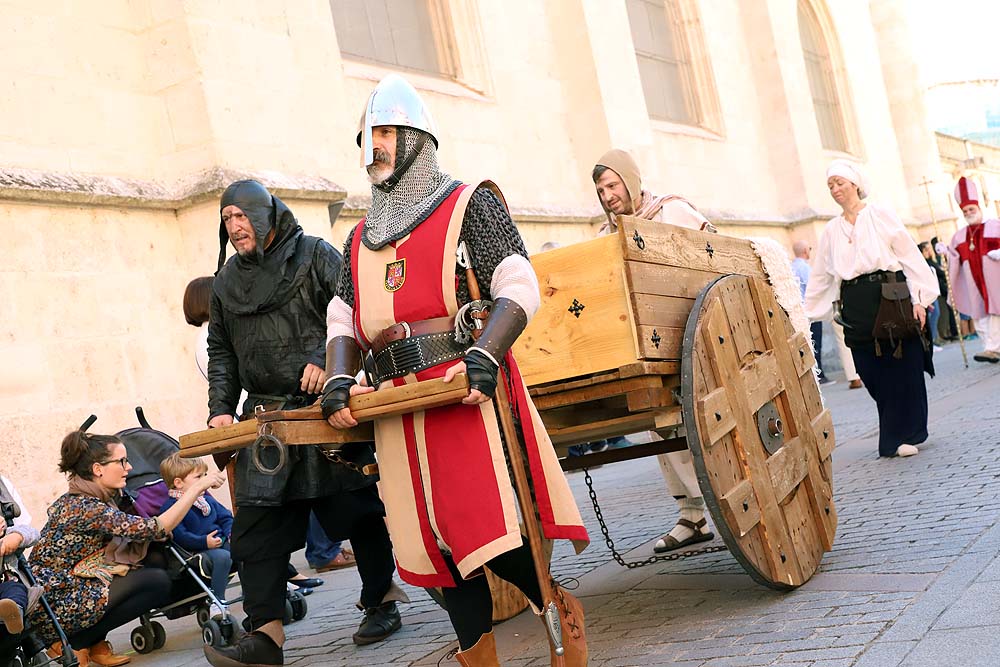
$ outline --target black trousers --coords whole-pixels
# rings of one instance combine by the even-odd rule
[[[879,419],[879,456],[892,458],[901,444],[920,444],[928,439],[928,402],[924,375],[925,363],[923,344],[917,336],[902,341],[902,357],[897,359],[887,351],[877,356],[873,347],[855,347],[851,349],[856,368],[868,392],[876,402]]]
[[[106,638],[109,632],[137,618],[150,610],[164,606],[171,601],[171,580],[165,569],[149,566],[148,559],[144,563],[145,567],[133,570],[123,577],[114,577],[110,587],[108,606],[104,615],[96,624],[69,636],[70,644],[77,650],[85,649]]]
[[[384,507],[374,485],[360,489],[315,499],[294,500],[277,507],[240,506],[236,513],[232,534],[232,551],[234,559],[241,561],[241,579],[244,597],[244,608],[254,629],[283,617],[286,586],[290,554],[305,545],[310,512],[314,512],[322,528],[333,541],[350,539],[362,584],[360,603],[367,608],[379,605],[391,586],[395,566],[390,539],[384,520]]]
[[[459,641],[461,650],[468,650],[476,644],[482,635],[492,631],[492,596],[485,574],[481,573],[463,580],[450,556],[446,556],[446,562],[457,584],[453,587],[442,588],[442,592],[450,619]],[[499,555],[485,564],[493,573],[519,588],[537,608],[541,608],[543,603],[539,583],[535,574],[533,557],[528,546],[522,539],[522,545],[516,549]]]

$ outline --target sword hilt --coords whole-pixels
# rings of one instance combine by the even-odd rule
[[[551,641],[555,655],[562,656],[565,650],[562,643],[562,637],[561,622],[558,611],[554,601],[548,604],[543,613],[543,619]]]

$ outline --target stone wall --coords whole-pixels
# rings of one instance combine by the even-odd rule
[[[54,469],[62,436],[95,412],[98,431],[116,431],[134,424],[133,407],[142,404],[154,426],[176,435],[205,423],[205,386],[193,363],[194,331],[181,315],[182,291],[189,279],[214,272],[217,253],[217,195],[228,182],[249,176],[261,179],[292,206],[306,230],[339,245],[363,211],[369,192],[355,141],[361,107],[386,68],[342,58],[328,0],[285,1],[111,0],[99,2],[0,0],[0,221],[5,233],[0,306],[0,469],[15,479],[36,518],[65,485]],[[835,208],[826,191],[824,169],[836,154],[820,147],[792,1],[684,0],[679,4],[698,27],[699,84],[709,113],[704,127],[681,127],[648,118],[625,7],[600,0],[503,1],[443,0],[452,28],[458,73],[453,80],[408,72],[438,122],[442,167],[465,182],[492,177],[504,191],[532,253],[548,240],[564,245],[593,236],[602,220],[589,173],[596,158],[613,145],[635,151],[650,191],[681,193],[731,235],[770,235],[786,245],[799,238],[812,241]],[[904,0],[811,0],[825,19],[839,62],[853,140],[851,157],[865,164],[879,200],[892,204],[910,224],[926,223],[913,181],[926,150],[918,116],[893,107],[893,99],[918,99],[919,91],[907,89],[907,58],[885,64],[883,56],[905,42],[898,29],[884,33],[874,27]],[[347,198],[345,209],[331,230],[327,206]]]

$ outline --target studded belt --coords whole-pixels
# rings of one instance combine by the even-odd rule
[[[371,386],[378,387],[382,381],[415,373],[448,361],[460,358],[465,354],[467,346],[457,342],[453,331],[411,336],[391,342],[375,354],[374,349],[365,356],[365,370]]]

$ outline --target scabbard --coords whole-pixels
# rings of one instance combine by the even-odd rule
[[[510,400],[507,390],[507,377],[501,367],[499,380],[494,400],[507,449],[514,478],[515,486],[539,585],[543,600],[543,609],[556,600],[555,586],[549,571],[546,555],[543,548],[541,524],[532,499],[528,478],[529,470],[522,448],[522,440],[514,423]]]

